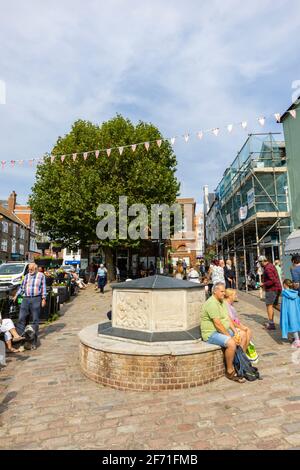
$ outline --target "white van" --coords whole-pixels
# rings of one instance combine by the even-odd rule
[[[29,264],[28,262],[8,262],[0,265],[0,287],[10,287],[17,286],[21,284],[24,277],[28,272],[28,268]]]

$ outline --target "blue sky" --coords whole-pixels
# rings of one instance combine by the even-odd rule
[[[259,116],[285,111],[292,101],[292,83],[300,79],[299,42],[300,20],[300,2],[291,0],[280,1],[256,0],[245,2],[234,0],[202,2],[197,0],[154,0],[147,2],[124,0],[51,1],[51,2],[11,0],[2,4],[0,22],[0,79],[6,84],[6,104],[0,104],[0,160],[29,159],[50,151],[58,136],[67,133],[75,119],[81,118],[100,123],[119,113],[136,122],[140,120],[149,121],[158,126],[166,137],[249,120],[249,130],[235,129],[231,135],[222,130],[218,137],[207,135],[200,142],[194,135],[187,144],[182,140],[175,145],[182,196],[195,197],[198,202],[202,202],[202,188],[205,183],[213,190],[246,138],[248,132],[263,131],[255,119]],[[12,190],[16,190],[19,202],[25,202],[34,180],[34,169],[27,166],[0,171],[0,199],[5,199]],[[264,130],[281,132],[281,126],[268,120]]]

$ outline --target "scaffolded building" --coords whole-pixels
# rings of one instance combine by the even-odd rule
[[[279,139],[278,134],[250,134],[248,138],[230,167],[226,171],[216,190],[218,236],[217,245],[220,256],[233,259],[237,272],[237,279],[240,289],[248,286],[247,278],[256,271],[256,261],[259,255],[265,255],[272,261],[279,259],[283,260],[283,244],[290,232],[290,215],[288,199],[288,186],[285,147],[284,142]]]

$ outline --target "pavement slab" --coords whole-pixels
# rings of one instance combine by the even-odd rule
[[[260,359],[258,367],[263,377],[263,381],[241,384],[235,383],[223,378],[201,387],[172,391],[150,392],[121,391],[105,387],[88,380],[81,372],[79,365],[79,342],[78,333],[85,327],[107,320],[107,313],[111,308],[111,291],[109,286],[104,296],[94,291],[93,285],[89,287],[63,306],[60,318],[51,325],[42,327],[40,332],[41,346],[36,350],[8,357],[7,367],[0,370],[0,449],[131,449],[199,450],[204,449],[293,449],[300,447],[300,354],[296,355],[289,342],[281,339],[279,327],[276,331],[265,331],[262,325],[266,318],[265,306],[259,299],[245,293],[239,294],[239,301],[236,306],[242,322],[251,328]],[[275,320],[278,325],[279,314],[276,313]]]

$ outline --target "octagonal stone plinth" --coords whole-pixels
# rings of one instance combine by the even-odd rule
[[[98,334],[98,325],[92,325],[80,331],[80,365],[83,372],[88,378],[102,385],[122,390],[151,391],[176,390],[199,386],[224,376],[224,360],[221,348],[204,342],[200,340],[177,342],[151,343],[108,337]]]
[[[129,335],[130,330],[148,333],[179,332],[188,331],[199,327],[199,319],[201,307],[205,300],[205,293],[203,287],[194,283],[157,275],[146,278],[112,285],[113,291],[112,314],[112,329],[127,330]]]
[[[124,390],[172,390],[197,386],[215,380],[224,375],[224,360],[221,348],[202,342],[200,335],[200,316],[205,297],[204,288],[198,284],[162,276],[152,276],[147,278],[112,285],[113,290],[112,321],[90,326],[80,332],[80,364],[85,375],[100,384]]]

